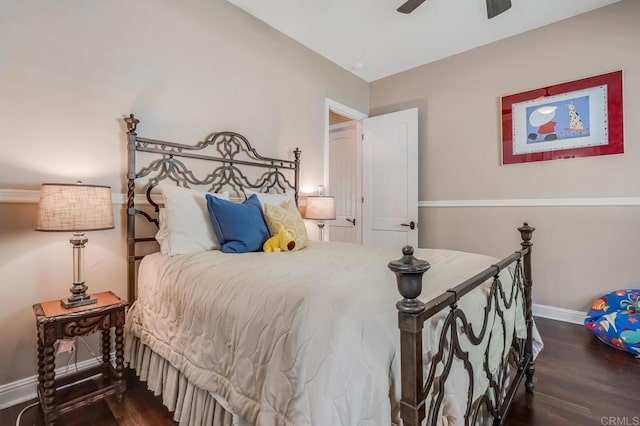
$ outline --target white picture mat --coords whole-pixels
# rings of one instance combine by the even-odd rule
[[[595,87],[534,99],[512,104],[512,121],[513,155],[525,154],[604,145],[608,145],[608,136],[607,85],[601,85]],[[549,103],[573,99],[582,96],[589,96],[589,120],[591,124],[590,135],[576,138],[543,142],[527,143],[527,122],[526,109],[533,106],[541,106]]]

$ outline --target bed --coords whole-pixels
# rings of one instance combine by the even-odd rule
[[[442,425],[501,424],[515,394],[524,379],[527,392],[533,392],[534,358],[541,345],[531,314],[531,237],[534,229],[525,223],[520,229],[521,247],[505,259],[445,250],[373,248],[340,243],[311,242],[302,251],[274,254],[258,252],[231,254],[215,250],[200,250],[173,256],[151,248],[156,238],[142,235],[136,219],[160,226],[163,207],[157,202],[157,187],[166,180],[180,187],[201,186],[218,195],[225,191],[241,195],[247,190],[288,193],[297,201],[301,151],[292,150],[290,160],[261,157],[244,137],[234,132],[215,132],[194,146],[139,137],[136,132],[139,120],[132,115],[126,118],[128,147],[128,297],[131,307],[127,317],[125,359],[152,391],[159,396],[181,425]]]

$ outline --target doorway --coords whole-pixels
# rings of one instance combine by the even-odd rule
[[[379,246],[401,247],[407,244],[418,246],[418,176],[418,109],[411,109],[369,118],[364,114],[333,101],[326,99],[326,115],[324,189],[327,195],[335,196],[336,220],[326,222],[327,240]]]
[[[361,149],[362,127],[362,120],[366,118],[367,114],[326,98],[326,113],[324,185],[326,194],[335,196],[336,214],[336,220],[326,222],[327,230],[327,238],[331,241],[338,241],[362,244],[362,153]]]
[[[335,197],[336,219],[327,223],[329,240],[359,244],[362,242],[362,208],[361,204],[362,194],[362,157],[360,140],[362,135],[361,122],[333,111],[329,109],[329,155],[327,191],[331,195]]]

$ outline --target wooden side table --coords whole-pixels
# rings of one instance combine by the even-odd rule
[[[63,307],[59,300],[40,303],[33,305],[36,318],[38,349],[38,397],[44,415],[45,425],[50,426],[55,425],[55,420],[61,415],[76,408],[82,407],[115,394],[117,399],[122,400],[126,386],[124,375],[123,327],[125,322],[125,311],[127,303],[110,291],[92,295],[98,299],[96,304],[67,309]],[[90,335],[102,331],[102,364],[90,369],[66,376],[59,380],[55,381],[55,356],[54,343],[59,339]],[[69,401],[57,401],[55,389],[101,373],[110,382],[107,386]],[[115,327],[115,353],[116,357],[115,368],[110,364],[111,340],[111,327]]]

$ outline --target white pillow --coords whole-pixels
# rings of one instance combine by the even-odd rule
[[[279,207],[282,203],[286,203],[291,201],[295,204],[295,191],[288,191],[284,193],[265,193],[253,191],[254,190],[245,189],[244,192],[247,199],[252,195],[255,194],[260,202],[263,212],[265,204],[271,204]]]
[[[158,232],[156,233],[155,238],[160,245],[160,252],[163,254],[169,254],[170,250],[169,245],[169,233],[167,223],[167,213],[165,208],[160,208],[158,216],[159,226]]]
[[[166,183],[158,185],[163,198],[165,221],[161,220],[159,233],[160,237],[161,251],[164,244],[167,254],[172,256],[182,254],[212,250],[221,248],[220,243],[214,232],[207,209],[206,193]],[[227,200],[229,199],[229,193],[225,191],[221,193],[210,193],[216,197]],[[162,222],[166,223],[166,230],[162,229]]]

